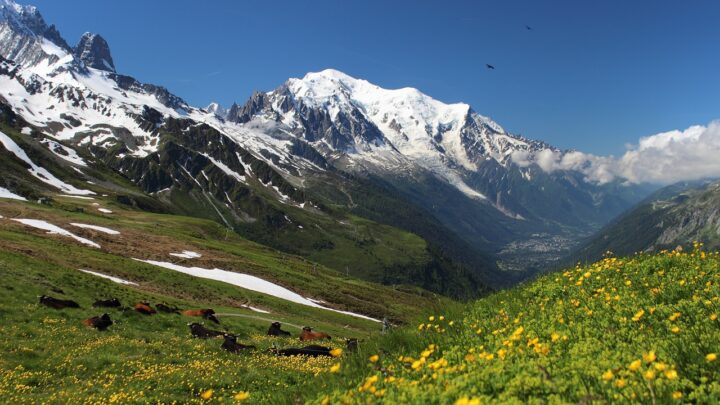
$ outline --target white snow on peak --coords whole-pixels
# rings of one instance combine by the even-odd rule
[[[477,165],[469,156],[463,143],[462,132],[471,119],[479,122],[504,135],[503,128],[488,118],[473,113],[469,105],[464,103],[447,104],[426,95],[414,88],[404,88],[392,90],[384,89],[365,80],[354,78],[336,70],[328,69],[320,72],[309,73],[301,79],[290,79],[287,84],[296,100],[314,108],[325,108],[334,119],[338,113],[357,108],[380,130],[388,141],[404,156],[444,178],[468,196],[484,199],[484,196],[466,184],[453,168],[454,165],[472,171],[477,170]],[[359,153],[372,160],[377,160],[379,155],[373,150],[368,153]]]
[[[11,0],[0,0],[0,21],[6,18],[11,17],[18,17],[21,15],[32,15],[37,14],[37,7],[30,5],[21,5]],[[4,12],[7,11],[7,14]]]
[[[356,107],[362,111],[376,123],[389,123],[393,119],[405,129],[406,135],[412,138],[428,137],[426,125],[436,129],[438,125],[462,125],[470,109],[469,105],[463,103],[445,104],[426,95],[414,88],[405,88],[388,90],[361,79],[356,79],[335,69],[328,69],[320,72],[308,73],[301,79],[290,79],[287,84],[295,97],[314,107],[329,107],[336,113],[348,107]]]
[[[216,102],[212,102],[204,109],[210,113],[223,117],[227,114],[227,110],[218,103]]]

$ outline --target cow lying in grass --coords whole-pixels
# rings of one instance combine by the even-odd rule
[[[215,316],[215,311],[212,309],[199,309],[195,310],[186,310],[182,312],[183,315],[188,316],[195,316],[203,318],[219,324],[219,320]]]
[[[148,315],[152,315],[158,313],[147,303],[138,303],[134,305],[134,310],[142,314]]]
[[[273,322],[269,328],[267,334],[269,336],[291,336],[291,333],[286,331],[281,330],[281,323],[279,322]]]
[[[196,338],[202,339],[206,339],[213,338],[219,336],[224,335],[224,332],[217,331],[205,328],[202,324],[196,323],[188,323],[190,330],[192,336]]]
[[[55,309],[74,308],[80,308],[79,304],[74,301],[70,300],[64,300],[51,297],[44,295],[39,297],[39,303],[48,306]]]
[[[103,331],[108,330],[106,329],[114,323],[106,312],[105,314],[87,319],[83,321],[83,324],[89,327],[94,327],[99,331]]]
[[[116,298],[111,298],[113,299],[101,300],[97,300],[93,303],[93,307],[108,307],[113,308],[120,307],[121,305],[120,301]]]
[[[316,345],[311,345],[301,348],[293,348],[279,349],[273,348],[269,350],[276,355],[283,356],[308,356],[312,357],[325,356],[332,357],[331,350],[329,347],[327,347]]]
[[[172,313],[179,314],[180,312],[179,308],[166,305],[162,303],[160,303],[155,305],[156,309],[160,312],[168,313]]]
[[[346,345],[346,349],[350,352],[356,352],[358,348],[358,339],[356,338],[347,338],[349,339],[345,339]]]
[[[311,327],[305,326],[302,330],[299,339],[302,341],[309,341],[326,339],[330,340],[331,336],[325,333],[321,332],[314,332]]]
[[[255,349],[255,346],[249,345],[244,345],[237,342],[237,337],[233,335],[229,334],[224,334],[224,341],[220,348],[228,351],[232,353],[237,353],[241,351],[246,350]]]

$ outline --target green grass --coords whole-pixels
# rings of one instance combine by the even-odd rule
[[[248,241],[210,221],[195,218],[130,211],[106,198],[86,200],[57,196],[51,206],[3,200],[0,205],[0,303],[0,375],[0,402],[21,403],[39,402],[60,403],[201,401],[199,394],[213,389],[213,398],[229,398],[242,391],[251,392],[250,402],[284,403],[290,398],[301,398],[307,386],[316,383],[315,375],[329,367],[330,360],[279,358],[266,352],[274,343],[281,347],[299,347],[297,339],[270,339],[264,336],[271,319],[281,321],[296,337],[301,326],[309,325],[334,336],[331,347],[344,347],[343,338],[355,337],[366,341],[381,331],[379,323],[317,308],[311,308],[216,281],[201,279],[132,260],[133,257],[169,261],[185,265],[242,271],[291,288],[304,296],[328,302],[324,305],[378,317],[387,316],[397,324],[412,321],[429,308],[455,305],[451,300],[408,286],[382,286],[353,278],[307,260]],[[252,353],[232,355],[220,349],[221,340],[192,340],[186,324],[197,319],[167,313],[146,317],[133,311],[91,308],[95,299],[118,297],[126,307],[142,301],[173,304],[181,308],[214,308],[221,316],[220,328],[239,335],[239,341],[259,347]],[[16,223],[10,218],[41,218],[99,243],[102,249],[89,248],[63,236],[53,235]],[[37,296],[43,294],[76,300],[82,308],[57,311],[38,304]],[[104,334],[84,327],[81,320],[107,312],[116,323]],[[77,270],[83,268],[137,282],[137,286],[124,286]],[[73,227],[71,222],[99,225],[122,232],[117,237]],[[203,258],[190,260],[174,259],[167,254],[184,250],[202,252]],[[265,315],[242,307],[245,303],[271,312]],[[93,202],[114,211],[111,215],[101,214]]]
[[[509,403],[513,404],[568,403],[720,403],[720,360],[714,360],[720,353],[720,255],[697,250],[692,253],[665,252],[654,256],[644,255],[624,259],[608,258],[594,264],[544,276],[530,283],[480,299],[462,311],[431,312],[422,323],[372,341],[363,354],[338,360],[340,370],[334,374],[328,371],[322,387],[314,386],[315,394],[308,394],[309,403],[365,403],[381,400],[386,403],[450,404]],[[367,359],[373,354],[379,355],[375,363]]]

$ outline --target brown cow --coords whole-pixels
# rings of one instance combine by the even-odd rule
[[[302,341],[309,341],[326,339],[330,340],[331,336],[325,333],[321,332],[313,332],[310,327],[307,326],[303,328],[299,338]]]
[[[48,306],[55,309],[74,308],[80,308],[79,304],[74,301],[70,300],[64,300],[51,297],[44,295],[39,297],[39,302],[44,305]]]
[[[147,315],[152,315],[158,313],[151,307],[150,307],[149,303],[138,303],[134,305],[134,310],[140,313]]]
[[[228,351],[232,353],[238,353],[243,350],[251,349],[255,349],[255,346],[241,344],[237,343],[237,337],[233,335],[229,334],[224,334],[224,341],[220,348]]]
[[[105,314],[87,319],[83,321],[83,324],[89,327],[93,327],[100,331],[104,331],[114,323],[106,312]]]
[[[183,315],[188,316],[195,316],[203,318],[219,324],[219,320],[215,316],[215,311],[212,309],[199,309],[195,310],[186,310],[182,312]]]

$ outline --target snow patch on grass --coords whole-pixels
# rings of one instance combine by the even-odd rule
[[[80,228],[89,229],[105,233],[111,235],[119,235],[120,233],[121,232],[108,228],[94,225],[78,223],[73,223],[69,224]]]
[[[46,230],[48,234],[57,234],[75,239],[77,241],[86,245],[97,248],[100,248],[100,245],[92,241],[78,236],[64,229],[52,224],[42,220],[30,219],[13,219],[13,221],[19,222],[27,226],[33,227],[39,229]]]
[[[113,282],[125,285],[137,285],[139,284],[133,282],[116,277],[88,270],[82,269],[78,269],[81,271],[85,273],[93,275],[113,281]]]
[[[188,251],[186,250],[179,253],[169,253],[169,255],[181,258],[185,258],[189,259],[198,258],[202,257],[202,255],[198,253],[192,251]]]
[[[207,269],[196,267],[186,267],[171,263],[149,260],[133,259],[139,261],[197,277],[219,281],[234,285],[243,288],[269,295],[299,304],[327,310],[373,321],[380,322],[379,320],[366,316],[347,311],[337,310],[322,306],[288,289],[255,276],[242,273],[227,271],[220,269]]]

